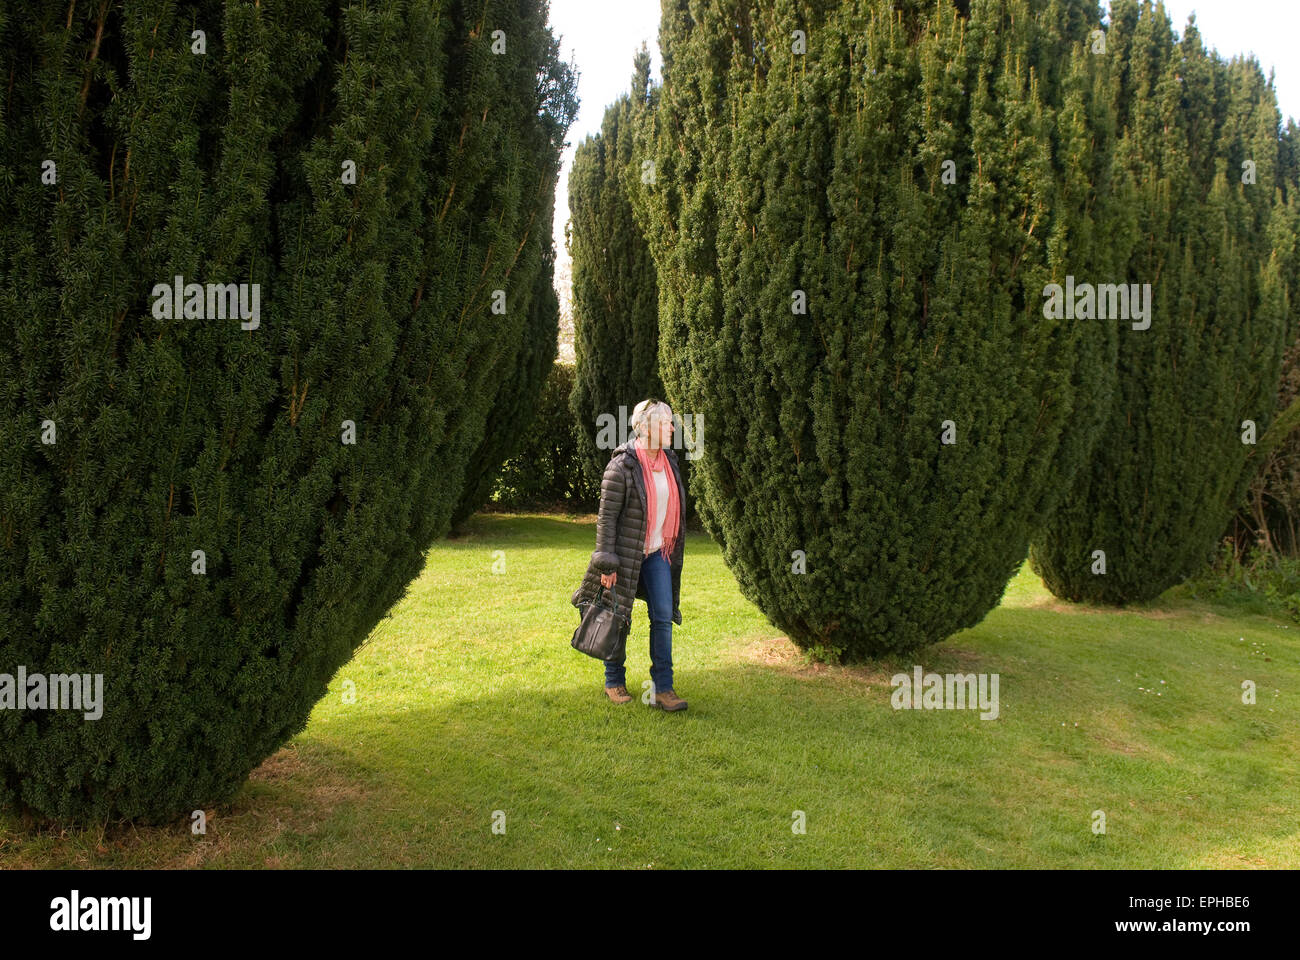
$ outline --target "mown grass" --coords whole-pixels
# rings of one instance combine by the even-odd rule
[[[207,834],[192,835],[188,820],[163,829],[113,825],[83,831],[25,831],[12,819],[0,819],[0,865],[7,867],[619,867],[1300,867],[1297,691],[1300,672],[1298,628],[1255,609],[1206,604],[1177,587],[1152,604],[1121,611],[1058,603],[1024,567],[986,621],[915,657],[850,669],[811,664],[741,595],[718,550],[703,534],[688,537],[681,603],[684,624],[674,629],[675,686],[691,707],[668,716],[637,701],[617,707],[604,699],[601,665],[568,648],[577,615],[568,602],[595,542],[592,517],[479,514],[465,537],[434,545],[420,579],[337,678],[303,733],[258,769],[233,805],[208,811]],[[928,671],[1000,674],[1000,717],[982,721],[978,711],[894,711],[889,678],[916,663]],[[638,601],[629,648],[629,688],[637,694],[649,674],[645,607]],[[1257,684],[1257,704],[1242,704],[1242,680]],[[791,831],[795,810],[805,812],[806,834]],[[492,832],[494,811],[504,812],[505,833]],[[355,683],[356,703],[344,703],[344,681]],[[1097,810],[1105,813],[1106,833],[1092,832]]]

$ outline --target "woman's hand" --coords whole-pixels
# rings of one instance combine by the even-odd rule
[[[606,588],[611,588],[616,584],[617,572],[601,575],[601,584]]]

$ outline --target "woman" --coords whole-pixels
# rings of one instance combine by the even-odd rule
[[[630,627],[632,602],[639,597],[646,601],[650,620],[651,705],[672,712],[686,709],[687,703],[674,692],[671,649],[672,623],[682,624],[679,604],[683,546],[681,523],[685,494],[675,453],[670,449],[674,427],[671,408],[660,400],[648,399],[637,404],[630,419],[634,437],[613,452],[603,476],[596,534],[597,544],[582,584],[570,601],[577,607],[594,599],[600,586],[613,591],[617,612],[623,622],[624,636]],[[613,703],[626,703],[632,699],[627,690],[624,661],[605,663],[605,693]]]

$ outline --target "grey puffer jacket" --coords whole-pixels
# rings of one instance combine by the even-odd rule
[[[600,586],[600,575],[617,571],[617,578],[613,590],[617,603],[617,610],[626,628],[630,626],[634,598],[647,598],[639,576],[647,531],[648,514],[645,484],[632,438],[614,451],[603,475],[596,533],[597,543],[581,585],[570,600],[576,608],[594,599]],[[684,534],[673,547],[670,564],[673,598],[673,621],[680,626],[682,620],[679,606],[680,580],[684,550]],[[685,505],[685,492],[676,456],[672,448],[664,448],[678,489],[679,510]],[[679,513],[679,530],[683,532]]]

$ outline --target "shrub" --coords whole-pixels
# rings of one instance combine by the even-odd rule
[[[495,506],[507,509],[561,508],[577,512],[595,510],[599,503],[603,463],[599,474],[590,473],[579,447],[580,429],[569,411],[568,401],[574,382],[573,365],[555,362],[537,403],[536,416],[531,427],[525,434],[516,455],[506,462],[498,477],[493,499]]]
[[[469,517],[489,500],[509,457],[515,454],[533,427],[547,376],[554,367],[558,347],[559,303],[553,284],[554,266],[554,245],[550,238],[551,213],[548,209],[540,234],[545,238],[542,264],[532,272],[534,291],[527,306],[528,316],[523,343],[515,359],[513,373],[499,375],[499,391],[485,426],[482,444],[471,457],[466,472],[466,489],[452,518],[452,529],[460,528]],[[553,180],[545,192],[547,197],[554,194]]]
[[[852,661],[931,644],[983,619],[1025,557],[1031,532],[1049,515],[1091,449],[1114,386],[1115,326],[1044,319],[1044,286],[1106,267],[1104,191],[1111,137],[1093,91],[1104,59],[1088,55],[1088,32],[1101,23],[1097,5],[1079,0],[963,4],[877,0],[792,7],[769,0],[702,4],[666,0],[660,34],[665,73],[658,106],[637,136],[641,157],[655,161],[655,181],[632,196],[658,270],[662,374],[670,396],[705,419],[703,454],[692,466],[699,515],[747,596],[799,645]]]
[[[1284,287],[1289,268],[1270,223],[1278,182],[1279,117],[1273,92],[1255,61],[1224,62],[1204,49],[1193,24],[1178,43],[1163,8],[1139,7],[1135,0],[1116,0],[1106,51],[1113,65],[1111,97],[1122,134],[1116,150],[1131,220],[1117,238],[1136,230],[1120,277],[1129,284],[1151,284],[1152,302],[1148,329],[1120,328],[1118,392],[1088,469],[1033,543],[1030,563],[1050,590],[1061,598],[1118,604],[1150,600],[1206,563],[1257,467],[1250,452],[1248,419],[1261,437],[1273,417],[1287,317]],[[1256,183],[1243,183],[1245,160],[1256,163]]]
[[[1281,555],[1250,545],[1240,552],[1230,539],[1220,542],[1214,561],[1189,577],[1186,586],[1191,597],[1213,602],[1239,605],[1254,602],[1270,613],[1278,613],[1300,623],[1300,558]]]
[[[1287,280],[1290,306],[1287,340],[1290,344],[1284,356],[1275,409],[1280,417],[1272,426],[1285,432],[1271,449],[1256,447],[1256,462],[1249,466],[1254,474],[1246,499],[1224,535],[1233,539],[1239,551],[1256,542],[1267,552],[1277,552],[1290,556],[1300,555],[1300,432],[1287,430],[1281,414],[1300,399],[1300,341],[1295,339],[1297,326],[1297,293],[1300,289],[1300,238],[1297,226],[1300,222],[1300,129],[1289,119],[1282,136],[1278,176],[1282,183],[1281,201],[1273,213],[1282,261],[1290,264],[1290,275]]]
[[[164,819],[231,798],[252,769],[302,727],[332,678],[406,589],[463,493],[465,463],[480,443],[502,350],[521,340],[526,311],[491,312],[493,290],[512,291],[511,258],[550,199],[543,194],[568,121],[547,111],[570,82],[557,62],[542,0],[343,3],[328,2],[52,5],[13,0],[0,7],[0,67],[7,84],[0,124],[0,312],[7,327],[0,350],[0,671],[103,674],[102,718],[86,722],[76,710],[0,710],[0,800],[57,820]],[[261,314],[251,327],[225,314],[167,316],[154,287],[180,274],[186,282],[259,284]],[[494,30],[509,38],[504,53],[493,54]]]

